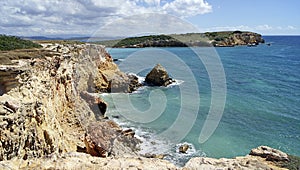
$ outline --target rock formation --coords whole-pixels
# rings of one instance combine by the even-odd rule
[[[147,83],[150,85],[157,86],[166,86],[172,83],[173,81],[169,76],[165,68],[163,67],[159,64],[157,64],[147,75],[145,81]]]
[[[270,148],[272,147],[264,146],[260,146],[260,147],[252,149],[250,153],[250,155],[259,156],[265,158],[266,158],[267,161],[289,161],[288,155],[285,153],[276,149]]]
[[[129,134],[129,130],[123,130],[114,122],[110,120],[108,121],[101,121],[90,123],[88,126],[87,132],[85,137],[84,140],[87,152],[88,153],[93,156],[104,157],[106,157],[110,155],[116,156],[120,155],[124,156],[124,155],[128,154],[132,156],[134,155],[136,156],[138,155],[134,152],[137,151],[138,146],[137,146],[140,142],[138,139],[134,138],[134,134],[130,133]],[[124,147],[127,146],[129,147]]]
[[[247,32],[235,31],[223,37],[215,37],[212,42],[213,45],[217,47],[227,47],[241,45],[257,45],[260,43],[264,43],[264,41],[261,35],[256,33],[251,32]]]
[[[231,159],[222,158],[220,159],[211,158],[199,157],[193,158],[188,161],[185,166],[186,169],[235,169],[239,170],[246,169],[252,169],[275,170],[286,170],[286,169],[278,166],[278,161],[284,162],[288,162],[289,160],[288,155],[278,150],[265,146],[261,146],[259,147],[251,150],[250,154],[242,157],[238,157]],[[270,155],[277,157],[274,159],[268,159],[268,156],[272,156]]]
[[[160,160],[165,156],[161,154],[144,157],[137,154],[139,140],[134,137],[135,133],[130,129],[122,129],[113,121],[105,119],[104,116],[107,106],[105,102],[95,94],[90,93],[94,90],[112,91],[112,86],[125,93],[137,87],[136,79],[121,72],[113,62],[110,56],[102,46],[86,44],[42,44],[42,56],[34,58],[24,58],[12,62],[8,65],[0,65],[1,79],[0,83],[2,92],[0,99],[0,169],[97,169],[101,168],[106,169],[201,169],[205,168],[212,169],[280,169],[271,161],[288,162],[290,159],[286,154],[268,147],[263,146],[252,150],[250,155],[233,159],[193,158],[183,167],[178,167],[165,160]],[[156,71],[163,79],[158,81],[164,85],[170,80],[166,72],[160,73],[163,69],[158,65]],[[7,73],[11,71],[14,73],[11,78]],[[114,85],[113,81],[119,82]],[[38,49],[37,53],[41,54]],[[133,85],[129,84],[134,81]]]
[[[177,167],[173,164],[165,160],[161,160],[160,157],[153,156],[149,156],[149,158],[133,156],[110,157],[106,158],[94,157],[88,154],[77,152],[67,152],[69,153],[56,154],[56,153],[48,155],[47,157],[40,157],[35,159],[31,159],[23,160],[15,159],[8,161],[0,161],[0,169],[6,170],[17,169],[72,169],[76,170],[87,169],[153,169],[159,169],[186,170],[195,169],[200,170],[204,169],[215,170],[213,169],[224,170],[230,169],[239,170],[250,170],[254,169],[269,170],[288,170],[284,168],[278,167],[276,163],[269,161],[259,156],[255,156],[247,155],[243,157],[238,157],[231,159],[223,158],[219,159],[203,157],[196,157],[191,159],[186,163],[184,167]]]
[[[107,45],[113,45],[113,47],[122,48],[134,48],[157,47],[195,47],[193,46],[202,47],[209,47],[213,46],[220,47],[229,47],[239,45],[257,45],[260,43],[264,43],[264,40],[261,35],[253,32],[245,31],[222,31],[218,32],[194,33],[179,34],[161,35],[150,35],[138,37],[131,37],[123,39],[118,40],[118,43],[115,44],[116,40],[106,41],[100,42]]]
[[[118,69],[117,65],[113,62],[112,63],[111,56],[109,62],[102,62],[98,65],[99,73],[100,71],[100,76],[95,78],[96,79],[92,81],[95,81],[95,91],[98,92],[104,92],[117,93],[121,92],[128,93],[135,91],[138,87],[143,86],[138,81],[137,77],[133,75],[129,75],[122,72]]]
[[[100,147],[104,150],[123,150],[130,151],[128,154],[136,155],[123,140],[134,141],[133,137],[118,132],[118,130],[110,131],[111,136],[103,136],[103,140],[108,140],[109,142],[114,139],[112,134],[118,135],[118,140],[110,145],[102,145],[105,141],[101,143],[93,140],[93,135],[99,135],[99,128],[92,128],[96,131],[91,131],[91,127],[97,120],[101,120],[106,109],[106,103],[99,98],[88,93],[89,87],[98,87],[95,83],[98,77],[105,77],[98,66],[108,65],[107,69],[118,70],[117,66],[114,65],[111,58],[102,46],[86,44],[43,44],[43,54],[40,58],[28,59],[22,59],[14,64],[1,66],[1,74],[6,76],[1,76],[1,81],[0,83],[4,93],[0,98],[0,161],[5,160],[10,160],[14,158],[26,160],[44,156],[46,155],[80,151],[89,153],[91,147],[91,143],[83,142],[88,138],[95,142],[98,153]],[[115,155],[122,154],[125,152],[121,152],[114,151]],[[102,127],[109,124],[106,122],[102,122]],[[12,77],[8,76],[8,72],[13,72]],[[91,77],[95,81],[88,81]],[[126,79],[126,74],[122,74]],[[104,84],[109,81],[103,81]],[[40,50],[36,50],[38,54]]]
[[[179,152],[182,153],[186,153],[187,151],[190,147],[188,144],[184,144],[179,147]]]

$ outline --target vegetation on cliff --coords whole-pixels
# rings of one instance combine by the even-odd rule
[[[195,33],[178,34],[162,35],[152,35],[137,37],[131,37],[120,40],[102,41],[98,43],[111,47],[122,48],[133,48],[154,47],[177,47],[198,46],[202,47],[209,46],[224,47],[240,45],[256,45],[260,43],[265,43],[260,34],[255,33],[251,32],[239,31],[224,31],[222,32],[217,32]]]
[[[25,40],[15,36],[0,35],[0,51],[5,51],[19,49],[39,48],[41,47],[40,45],[28,40]]]

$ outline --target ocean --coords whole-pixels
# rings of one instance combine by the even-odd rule
[[[133,128],[136,132],[136,136],[143,141],[140,152],[144,154],[148,153],[165,154],[165,159],[182,166],[189,158],[196,156],[204,156],[218,158],[224,157],[229,158],[247,155],[252,148],[265,145],[281,150],[290,154],[300,156],[300,36],[264,36],[265,41],[271,45],[263,44],[253,47],[244,46],[211,48],[207,47],[200,47],[188,48],[184,47],[176,48],[126,48],[122,49],[112,48],[107,49],[114,59],[119,59],[117,63],[122,71],[139,75],[141,83],[149,71],[158,63],[162,64],[176,82],[168,87],[150,87],[146,86],[131,94],[100,94],[109,105],[106,114],[125,128]],[[184,143],[188,144],[190,148],[186,154],[180,153],[177,148]]]

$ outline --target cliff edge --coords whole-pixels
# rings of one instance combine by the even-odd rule
[[[111,57],[101,45],[81,44],[65,44],[49,43],[42,44],[43,48],[37,49],[3,52],[8,55],[24,55],[29,57],[13,59],[7,65],[0,65],[0,84],[1,88],[0,101],[0,169],[118,169],[122,168],[135,169],[201,169],[202,167],[212,169],[280,169],[272,161],[281,162],[291,161],[287,155],[279,151],[266,147],[259,148],[246,157],[231,159],[193,158],[183,168],[177,167],[168,161],[154,158],[144,158],[137,153],[140,141],[134,137],[134,131],[120,128],[116,123],[106,118],[105,113],[107,105],[95,92],[129,92],[139,86],[136,78],[121,72],[113,62]],[[32,54],[36,56],[31,58]]]

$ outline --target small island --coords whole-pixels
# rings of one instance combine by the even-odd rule
[[[138,37],[131,37],[123,39],[118,40],[114,40],[102,41],[96,43],[102,44],[109,47],[118,48],[134,48],[157,47],[208,47],[212,46],[217,47],[230,47],[242,45],[254,46],[265,42],[261,35],[257,33],[245,31],[224,31],[220,32],[194,33],[178,34],[162,35],[150,35]]]

